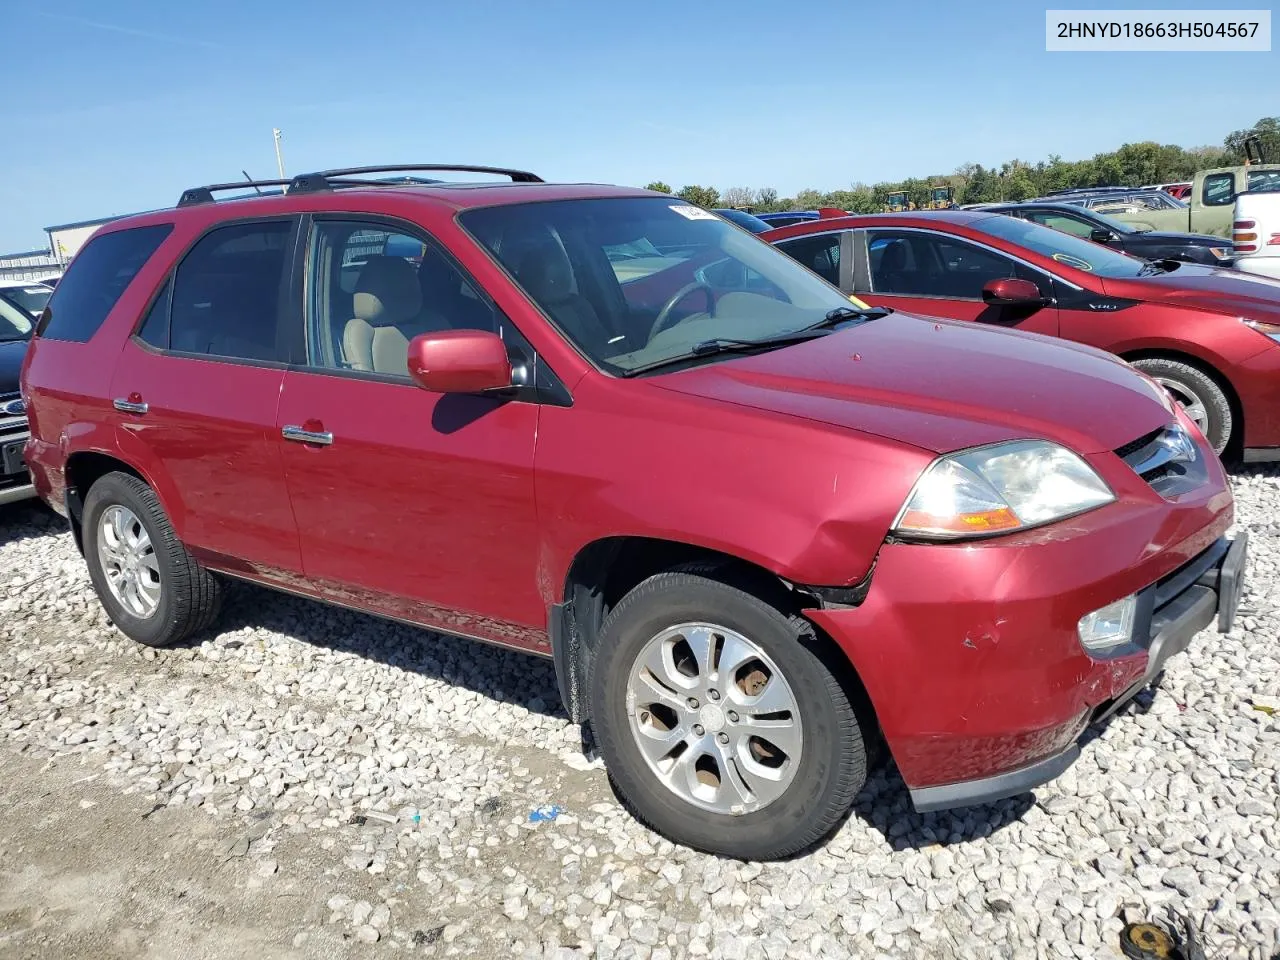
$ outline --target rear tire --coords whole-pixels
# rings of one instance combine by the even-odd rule
[[[619,795],[638,820],[677,843],[741,860],[767,860],[790,856],[825,838],[846,814],[866,779],[867,751],[857,715],[807,620],[785,614],[752,594],[703,576],[675,571],[650,577],[623,598],[605,620],[588,682],[593,732]]]
[[[111,472],[96,480],[85,499],[82,531],[85,559],[94,588],[111,621],[131,640],[153,647],[168,647],[211,625],[217,615],[221,598],[221,582],[193,559],[178,539],[153,490],[137,477],[121,472]]]
[[[1149,358],[1132,361],[1132,365],[1160,383],[1200,428],[1217,454],[1222,455],[1232,438],[1234,423],[1232,408],[1224,391],[1208,374],[1196,367],[1180,361],[1162,358]]]

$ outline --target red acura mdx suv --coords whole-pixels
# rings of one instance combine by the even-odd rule
[[[67,517],[104,608],[122,632],[145,645],[169,645],[214,623],[223,577],[236,578],[553,658],[569,717],[589,722],[620,794],[643,821],[676,841],[739,858],[775,858],[803,849],[832,831],[865,781],[869,752],[883,738],[919,811],[961,806],[1018,794],[1057,776],[1074,761],[1085,726],[1118,709],[1209,624],[1230,630],[1241,591],[1246,539],[1227,539],[1234,504],[1219,460],[1179,407],[1149,378],[1101,351],[1045,337],[865,309],[764,241],[700,208],[648,190],[544,183],[528,172],[458,167],[472,182],[389,182],[362,168],[301,176],[268,195],[214,200],[240,184],[189,189],[176,207],[106,224],[75,257],[40,320],[21,378],[32,426],[25,456],[40,496]]]

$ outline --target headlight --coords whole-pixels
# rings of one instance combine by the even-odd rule
[[[1211,254],[1220,260],[1224,260],[1233,256],[1235,252],[1233,247],[1214,247],[1209,249]]]
[[[1244,317],[1240,318],[1245,325],[1268,337],[1273,341],[1280,342],[1280,325],[1249,319]]]
[[[1085,460],[1058,444],[1033,439],[1003,443],[949,455],[934,461],[921,476],[895,522],[893,532],[911,537],[946,539],[980,537],[1026,529],[1075,515],[1113,501],[1116,496]]]

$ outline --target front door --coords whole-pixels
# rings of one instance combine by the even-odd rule
[[[855,293],[870,304],[889,306],[911,314],[965,320],[1054,336],[1059,333],[1058,312],[1053,303],[1043,306],[1009,308],[990,304],[983,300],[983,286],[992,280],[1015,277],[1033,281],[1046,299],[1054,297],[1050,279],[1003,254],[949,234],[923,229],[887,229],[866,231],[866,271],[854,271],[870,281],[856,285]]]
[[[459,268],[426,236],[401,225],[319,218],[310,230],[306,306],[308,361],[285,374],[276,428],[284,439],[284,463],[308,580],[328,599],[450,632],[522,648],[547,650],[546,610],[537,587],[538,542],[533,469],[539,406],[527,399],[430,393],[412,383],[407,374],[407,345],[415,335],[441,329],[476,328],[496,331],[529,361],[528,348],[506,318],[466,280]]]
[[[208,565],[288,583],[302,571],[297,532],[285,482],[276,414],[292,336],[284,291],[296,223],[290,218],[231,224],[210,231],[185,255],[152,304],[139,330],[126,343],[115,368],[111,388],[120,445],[149,476],[185,545]]]

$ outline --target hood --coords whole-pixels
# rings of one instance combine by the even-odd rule
[[[1155,276],[1119,279],[1106,277],[1101,280],[1104,291],[1109,295],[1199,309],[1230,315],[1280,322],[1280,280],[1226,268],[1184,263],[1175,270]]]
[[[1020,438],[1048,438],[1083,454],[1113,450],[1169,422],[1173,416],[1162,391],[1119,359],[1096,349],[1038,335],[990,328],[959,321],[924,319],[897,312],[814,340],[752,356],[737,356],[654,378],[652,382],[666,389],[836,425],[942,453],[980,444]]]
[[[30,342],[24,341],[0,341],[0,396],[16,393],[19,389],[19,376],[22,363]]]

